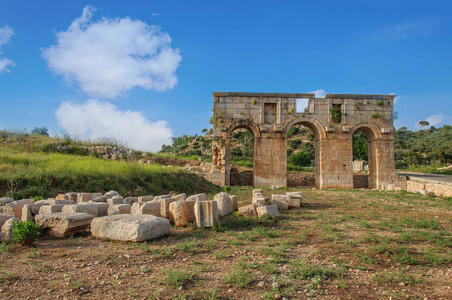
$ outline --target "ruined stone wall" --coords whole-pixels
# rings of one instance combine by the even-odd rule
[[[287,175],[287,186],[290,187],[315,187],[315,174],[313,173],[302,173],[288,172]]]
[[[361,188],[368,189],[369,187],[369,175],[367,174],[354,174],[353,177],[353,188],[356,189],[363,189]]]
[[[419,192],[425,191],[429,194],[433,194],[439,196],[452,197],[452,185],[445,184],[427,183],[420,182],[412,180],[408,180],[407,183],[407,191],[416,193]]]
[[[314,93],[295,93],[291,94],[275,93],[255,93],[213,92],[214,104],[212,123],[214,140],[213,151],[214,171],[224,175],[221,185],[228,185],[230,181],[230,140],[234,129],[245,128],[252,132],[254,139],[254,186],[287,186],[287,133],[293,125],[301,124],[312,130],[315,139],[316,162],[315,166],[316,181],[315,185],[319,188],[353,188],[353,162],[352,141],[353,133],[357,130],[363,131],[368,138],[369,156],[369,188],[381,188],[385,185],[398,185],[394,166],[393,105],[394,95],[374,95],[328,94],[321,98],[316,98]],[[219,150],[218,146],[220,141],[225,141]],[[296,107],[303,102],[306,106]]]

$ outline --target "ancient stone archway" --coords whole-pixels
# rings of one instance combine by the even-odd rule
[[[287,187],[287,133],[292,125],[302,124],[311,129],[315,137],[316,159],[316,187],[321,188],[353,188],[352,139],[354,131],[361,130],[367,135],[372,156],[372,167],[374,171],[370,180],[372,188],[381,188],[387,184],[397,185],[397,175],[394,168],[393,130],[393,107],[394,95],[327,94],[322,98],[316,98],[314,93],[253,93],[231,92],[214,92],[213,126],[214,136],[212,156],[213,162],[211,181],[221,185],[229,185],[230,165],[229,161],[231,133],[238,128],[246,128],[252,132],[254,137],[254,185],[258,187],[273,186]]]

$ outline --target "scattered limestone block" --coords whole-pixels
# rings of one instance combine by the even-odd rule
[[[427,191],[425,190],[419,190],[419,192],[420,194],[425,196],[426,194],[427,196]]]
[[[4,207],[2,206],[0,206],[0,213],[3,213]]]
[[[0,206],[4,206],[7,203],[13,202],[14,200],[13,198],[7,197],[3,197],[1,198],[0,199]]]
[[[108,216],[122,214],[130,214],[131,212],[131,205],[129,204],[118,204],[116,205],[110,206],[108,209]]]
[[[35,203],[34,199],[22,199],[24,200],[20,200],[7,203],[4,208],[4,212],[5,214],[9,214],[18,218],[21,218],[23,206],[26,204],[33,204]]]
[[[257,193],[255,195],[254,193],[252,200],[252,204],[256,206],[257,207],[261,206],[265,206],[269,204],[269,199],[268,197],[264,197],[263,194]]]
[[[59,204],[55,205],[49,205],[41,206],[39,210],[39,214],[57,213],[62,212],[62,208],[65,206],[62,204]]]
[[[249,205],[241,207],[238,208],[239,213],[245,216],[251,217],[255,217],[257,215],[256,211],[256,207],[252,204],[250,205]]]
[[[98,216],[98,206],[93,203],[86,203],[86,204],[66,205],[62,208],[62,213],[87,213],[96,217]]]
[[[165,218],[169,218],[169,206],[171,202],[176,201],[172,198],[162,198],[158,200],[155,200],[160,202],[160,216]]]
[[[153,201],[149,202],[138,202],[134,203],[131,207],[131,214],[148,214],[156,216],[160,216],[160,202],[156,201]]]
[[[214,196],[214,201],[216,201],[218,206],[218,212],[220,216],[224,216],[229,214],[232,213],[232,202],[229,197],[228,193],[224,192],[222,192]]]
[[[50,205],[69,205],[76,204],[76,202],[72,200],[68,200],[64,199],[65,200],[51,199],[47,199],[47,203]]]
[[[174,221],[175,225],[178,226],[186,226],[191,222],[195,221],[195,217],[194,208],[196,201],[174,201],[169,204],[169,219]]]
[[[262,194],[263,196],[263,189],[253,189],[252,193],[253,197],[255,194]]]
[[[106,238],[114,240],[141,242],[169,234],[171,226],[169,220],[151,215],[126,215],[118,215],[96,218],[91,222],[91,232],[95,237],[102,238]]]
[[[110,199],[105,196],[97,196],[99,197],[94,197],[91,199],[91,203],[92,202],[107,203],[107,200]]]
[[[77,201],[78,193],[76,192],[70,192],[65,194],[68,196],[68,200],[71,200],[75,202]]]
[[[57,200],[62,200],[69,199],[67,195],[65,194],[59,194],[54,198]]]
[[[232,210],[235,211],[238,209],[238,196],[236,195],[229,195],[229,197],[232,202]]]
[[[69,213],[61,212],[63,213],[40,214],[35,217],[35,222],[43,228],[48,229],[48,234],[55,237],[64,237],[72,235],[78,232],[84,232],[88,230],[92,220],[95,219],[93,215],[85,213]]]
[[[107,199],[107,201],[109,205],[124,204],[124,200],[122,196],[118,195],[116,195],[111,198]]]
[[[170,198],[173,196],[170,194],[166,194],[168,195],[163,195],[155,196],[153,200],[159,201],[160,199],[165,198]]]
[[[277,205],[278,209],[280,208],[283,209],[288,209],[288,205],[290,198],[290,196],[286,195],[282,195],[272,194],[271,204],[273,205]]]
[[[187,197],[185,193],[183,193],[178,195],[174,195],[170,198],[176,201],[184,201],[188,198]]]
[[[77,197],[77,201],[76,201],[78,204],[91,201],[94,197],[95,198],[102,196],[102,194],[100,193],[78,193]]]
[[[99,217],[103,216],[107,216],[108,214],[108,210],[110,206],[108,203],[98,202],[89,202],[89,204],[93,204],[97,206],[98,210],[98,212],[97,216]]]
[[[274,205],[270,205],[261,207],[257,207],[256,210],[258,217],[263,217],[261,216],[267,215],[271,218],[277,218],[275,217],[279,216],[278,207],[275,203]]]
[[[216,226],[214,225],[218,223],[218,205],[216,201],[196,201],[195,204],[194,208],[196,221],[198,227],[211,227]]]
[[[50,206],[46,203],[44,203],[40,202],[42,203],[28,204],[24,205],[22,209],[21,221],[25,222],[29,221],[33,222],[34,220],[35,215],[39,214],[39,211],[42,206]]]
[[[0,229],[7,220],[13,218],[13,216],[12,215],[0,213]]]
[[[138,202],[147,202],[152,201],[154,197],[152,195],[148,195],[146,196],[142,196],[138,197]]]
[[[207,199],[207,195],[204,193],[199,193],[201,194],[197,194],[189,196],[186,200],[187,201],[206,201]]]
[[[124,203],[126,204],[130,204],[131,205],[136,202],[138,202],[138,198],[136,197],[127,197],[124,199]]]
[[[296,208],[301,206],[302,192],[287,192],[286,195],[288,195],[290,198],[288,204],[289,207],[294,207]]]
[[[1,240],[4,242],[10,242],[12,239],[13,235],[12,230],[13,232],[14,224],[12,223],[21,222],[21,221],[19,218],[15,217],[11,217],[11,218],[5,221],[1,229]]]
[[[105,193],[104,195],[108,200],[108,198],[112,198],[117,195],[119,195],[119,192],[112,190],[110,191]]]

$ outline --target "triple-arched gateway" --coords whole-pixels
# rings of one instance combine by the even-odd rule
[[[314,135],[316,188],[353,188],[353,152],[352,141],[353,133],[357,130],[363,131],[368,138],[369,174],[369,188],[385,189],[398,184],[398,176],[395,172],[394,157],[394,140],[393,113],[394,95],[327,94],[322,98],[316,98],[314,93],[254,93],[231,92],[213,92],[214,105],[212,122],[214,138],[212,149],[213,169],[210,177],[213,182],[222,186],[230,184],[230,153],[232,132],[239,128],[247,128],[254,136],[254,186],[259,187],[277,186],[282,187],[287,186],[287,133],[293,125],[301,124],[309,128]]]

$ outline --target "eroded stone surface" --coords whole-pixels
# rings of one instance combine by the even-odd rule
[[[67,213],[61,212],[63,213],[40,214],[35,217],[35,222],[43,228],[47,229],[50,236],[59,237],[64,237],[72,235],[78,232],[83,232],[88,230],[92,220],[95,219],[93,215],[85,213]]]
[[[155,200],[148,202],[138,202],[134,203],[131,207],[131,214],[148,214],[156,216],[160,216],[160,213],[161,205],[159,201],[153,201]]]
[[[170,224],[169,220],[151,215],[130,215],[125,214],[123,215],[116,215],[98,218],[94,219],[91,224],[91,232],[95,237],[112,239],[115,240],[139,242],[148,240],[168,234],[170,231]]]
[[[207,197],[205,193],[199,193],[201,194],[197,194],[189,196],[186,200],[187,201],[206,201],[207,199]]]
[[[216,201],[218,206],[218,213],[220,216],[224,216],[229,214],[232,213],[233,209],[232,208],[232,202],[230,198],[229,197],[228,193],[224,192],[222,192],[214,196],[214,201]]]
[[[14,223],[18,222],[22,222],[21,221],[19,218],[15,217],[12,217],[6,220],[1,228],[1,240],[4,242],[9,242],[11,241],[13,237],[13,233]]]
[[[257,206],[256,210],[258,217],[263,217],[261,216],[267,215],[271,218],[275,218],[279,216],[278,208],[277,205],[266,205],[268,206],[258,207]]]
[[[66,205],[62,208],[62,213],[87,213],[94,216],[94,217],[98,216],[98,206],[93,203],[86,203],[86,204]]]
[[[191,222],[195,221],[195,217],[194,208],[196,201],[174,201],[169,204],[169,219],[173,221],[174,221],[175,225],[178,226],[186,226]]]
[[[56,205],[49,205],[41,206],[39,210],[39,214],[43,214],[56,213],[62,212],[62,208],[65,206],[62,204],[58,204]]]
[[[277,205],[278,208],[284,209],[288,209],[289,205],[290,197],[287,195],[280,195],[272,194],[271,203],[273,205]]]
[[[0,230],[1,228],[7,220],[13,218],[13,216],[12,215],[0,213]]]
[[[243,206],[238,208],[238,210],[240,213],[241,214],[248,217],[254,217],[258,214],[256,212],[256,208],[252,203],[251,205]]]
[[[130,214],[131,212],[131,205],[129,204],[117,204],[119,205],[114,205],[109,207],[108,210],[108,214],[109,216],[113,215],[124,214]]]
[[[29,204],[33,204],[35,203],[34,199],[23,199],[21,200],[15,201],[5,204],[4,211],[5,214],[9,214],[16,217],[20,219],[22,215],[22,210],[24,205]]]

